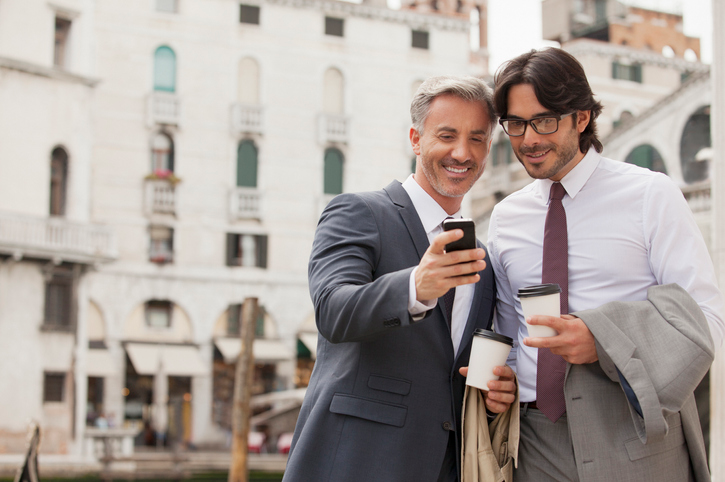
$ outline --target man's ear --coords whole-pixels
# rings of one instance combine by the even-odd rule
[[[591,115],[591,111],[587,110],[588,111],[577,111],[576,117],[577,121],[577,130],[581,135],[588,125],[590,121]]]
[[[420,155],[420,134],[414,126],[411,126],[409,133],[409,137],[411,144],[413,150],[416,155]]]

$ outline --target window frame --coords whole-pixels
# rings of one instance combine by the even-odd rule
[[[66,386],[67,374],[64,372],[45,371],[44,373],[43,384],[43,403],[62,403],[66,401]],[[51,398],[51,395],[55,395],[54,390],[57,390],[57,396]]]
[[[226,266],[231,267],[256,268],[266,269],[268,260],[268,235],[264,234],[240,233],[227,233],[227,243]],[[250,237],[254,244],[254,253],[249,255],[245,256],[244,247],[245,242],[250,243]],[[253,258],[254,264],[245,263],[245,261]]]
[[[261,25],[261,7],[258,5],[240,3],[239,18],[239,23],[246,25]]]
[[[324,19],[325,26],[324,30],[326,36],[338,37],[343,38],[344,36],[344,19],[339,17],[332,17],[326,15]]]
[[[430,32],[422,30],[412,29],[411,32],[411,47],[422,50],[430,50]]]
[[[144,314],[145,326],[152,329],[168,329],[172,327],[172,323],[174,303],[168,300],[154,299],[146,301],[144,305]],[[167,316],[167,320],[165,325],[161,325],[156,323],[152,323],[152,318],[155,312],[164,312]]]

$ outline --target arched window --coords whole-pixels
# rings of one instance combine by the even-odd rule
[[[238,69],[238,102],[245,104],[259,104],[259,66],[256,60],[248,57],[243,59],[239,62]]]
[[[340,115],[344,113],[344,80],[341,72],[334,68],[330,68],[325,72],[324,79],[323,102],[323,111],[328,114],[336,114]]]
[[[49,209],[50,215],[59,216],[65,215],[65,211],[68,169],[68,153],[61,147],[57,147],[52,150],[51,157],[50,196],[50,207]]]
[[[240,143],[238,147],[237,158],[237,186],[242,187],[257,187],[257,174],[258,158],[257,149],[253,141],[249,140],[245,140]]]
[[[681,139],[680,156],[684,180],[688,183],[692,183],[705,180],[708,176],[708,161],[705,159],[698,159],[697,155],[702,149],[711,147],[710,122],[710,106],[706,106],[699,109],[690,117],[685,125]]]
[[[174,171],[174,147],[172,138],[166,133],[158,132],[153,139],[151,152],[152,162],[151,168],[153,172],[165,173]]]
[[[343,192],[343,170],[344,158],[342,152],[335,148],[330,148],[325,151],[324,160],[324,194],[336,195]]]
[[[666,174],[666,167],[660,153],[652,146],[647,144],[643,144],[632,150],[626,158],[625,162],[649,169],[656,172],[661,172]]]
[[[176,56],[173,50],[167,46],[162,46],[157,48],[154,54],[154,90],[158,91],[175,92],[176,82]]]

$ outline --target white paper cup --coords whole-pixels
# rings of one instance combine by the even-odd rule
[[[519,289],[518,294],[521,303],[523,314],[525,319],[532,316],[539,315],[560,317],[560,294],[561,290],[558,284],[542,284]],[[555,336],[559,333],[551,327],[541,325],[530,325],[526,323],[530,337],[550,337]]]
[[[507,336],[499,334],[489,330],[477,329],[474,333],[469,361],[468,373],[466,381],[466,385],[478,388],[482,390],[488,390],[487,382],[493,380],[497,380],[500,378],[492,373],[495,366],[504,366],[510,351],[513,345],[513,340]]]

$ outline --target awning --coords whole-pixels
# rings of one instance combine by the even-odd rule
[[[167,375],[176,376],[192,376],[209,374],[210,370],[205,365],[196,346],[126,343],[126,350],[137,373],[141,375],[154,375],[162,371]]]
[[[99,377],[110,376],[119,374],[119,371],[108,349],[89,349],[87,353],[86,368],[86,372],[88,376]]]
[[[318,333],[302,332],[298,334],[298,337],[302,342],[309,350],[311,354],[312,359],[316,359],[316,355],[318,338]]]
[[[287,361],[292,360],[294,356],[292,351],[280,340],[254,339],[252,348],[255,361],[262,362],[270,362]],[[224,358],[226,363],[234,363],[236,360],[241,350],[241,338],[217,338],[214,342]]]

